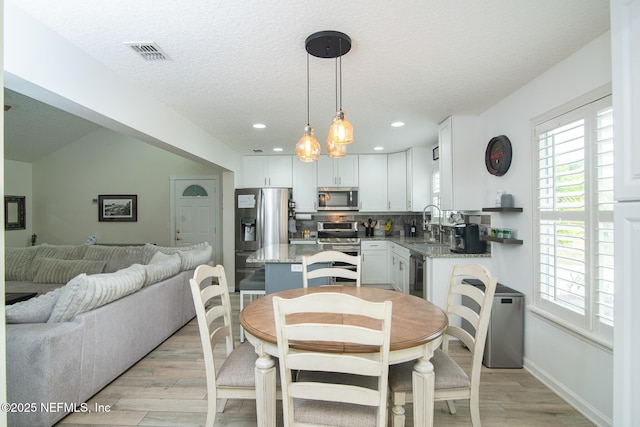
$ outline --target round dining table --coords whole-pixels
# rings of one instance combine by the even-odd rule
[[[432,426],[434,405],[433,397],[435,377],[431,360],[434,351],[440,344],[448,323],[447,314],[437,306],[421,298],[391,290],[362,286],[318,286],[320,287],[299,288],[270,294],[256,300],[246,306],[240,314],[240,321],[248,341],[253,345],[259,357],[256,362],[255,376],[257,420],[259,427],[276,427],[276,372],[274,358],[278,356],[278,351],[272,298],[276,296],[284,298],[295,298],[309,293],[326,292],[347,293],[371,302],[392,301],[393,305],[391,326],[390,365],[415,360],[413,371],[414,426]],[[336,351],[334,347],[319,343],[315,351]],[[394,411],[403,411],[403,408],[393,408]],[[349,347],[339,350],[350,352]],[[355,348],[350,351],[362,351]]]

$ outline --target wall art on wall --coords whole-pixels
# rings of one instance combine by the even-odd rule
[[[137,222],[137,195],[98,195],[99,217],[99,222]]]
[[[25,196],[5,196],[4,212],[5,216],[5,230],[22,230],[26,229]]]

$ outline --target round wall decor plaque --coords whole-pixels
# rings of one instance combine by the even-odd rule
[[[485,164],[488,171],[490,173],[497,176],[502,176],[507,172],[510,166],[512,158],[512,148],[510,140],[505,135],[501,135],[492,138],[488,143],[485,154]]]

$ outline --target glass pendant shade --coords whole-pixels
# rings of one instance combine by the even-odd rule
[[[343,110],[339,110],[334,117],[330,128],[327,143],[331,143],[335,145],[342,145],[351,144],[353,141],[353,127],[346,118],[346,114]]]
[[[305,126],[304,134],[296,144],[296,154],[299,161],[305,162],[309,162],[316,161],[319,156],[321,148],[319,143],[313,134],[314,134],[313,128],[309,125]]]
[[[332,158],[340,158],[345,156],[346,154],[346,150],[347,146],[344,144],[335,144],[332,142],[328,141],[326,147],[328,156]]]

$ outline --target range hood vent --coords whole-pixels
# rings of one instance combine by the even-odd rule
[[[127,42],[123,44],[128,46],[145,60],[148,61],[159,61],[170,60],[169,56],[154,42]]]

